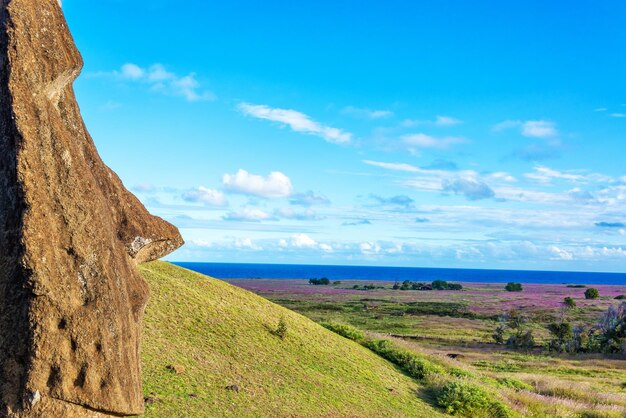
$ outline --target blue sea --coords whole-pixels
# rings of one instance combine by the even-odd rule
[[[429,282],[435,280],[441,280],[463,282],[490,282],[494,283],[509,282],[554,284],[585,284],[626,285],[626,273],[602,273],[580,272],[546,271],[498,270],[460,269],[395,267],[352,266],[312,265],[261,264],[174,262],[173,264],[213,277],[223,279],[249,278],[290,279],[305,279],[326,277],[332,280],[368,280]]]

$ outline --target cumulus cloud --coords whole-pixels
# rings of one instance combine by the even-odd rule
[[[466,142],[463,138],[453,137],[447,137],[439,138],[421,133],[416,134],[403,135],[401,138],[405,144],[414,147],[428,149],[438,149],[440,150],[447,149],[454,145]]]
[[[290,200],[290,204],[295,205],[302,206],[306,207],[330,204],[330,200],[325,196],[320,194],[317,194],[312,191],[307,191],[309,192],[295,194]]]
[[[492,129],[496,132],[512,129],[518,129],[522,136],[538,138],[548,138],[558,136],[558,131],[555,123],[543,120],[530,120],[526,121],[516,120],[506,120],[495,125]]]
[[[195,73],[190,73],[184,76],[180,76],[167,70],[162,64],[154,64],[146,68],[141,67],[133,63],[127,63],[122,66],[120,70],[112,73],[123,80],[143,83],[149,86],[151,90],[167,95],[184,97],[189,102],[202,101],[211,101],[216,99],[215,94],[208,90],[202,90],[199,82],[196,78]]]
[[[350,106],[343,109],[343,113],[351,115],[357,117],[361,118],[374,119],[382,119],[391,117],[395,114],[391,111],[387,110],[373,110],[366,108],[361,108]]]
[[[290,197],[293,193],[293,187],[290,179],[284,174],[280,172],[272,172],[266,176],[252,174],[241,168],[236,174],[224,174],[222,181],[224,189],[231,192],[257,196],[265,198],[279,198]]]
[[[471,176],[464,177],[459,177],[452,179],[444,180],[442,184],[442,190],[446,192],[452,192],[456,194],[464,195],[469,200],[478,200],[487,199],[495,197],[495,192],[485,183],[479,179]]]
[[[192,202],[200,202],[206,204],[210,206],[217,206],[219,207],[228,205],[228,202],[223,192],[201,186],[196,189],[185,193],[182,196],[185,201]]]
[[[303,233],[293,234],[289,239],[280,239],[278,242],[278,247],[282,250],[297,250],[304,250],[309,251],[313,250],[320,251],[326,253],[330,253],[334,251],[334,246],[330,243],[320,243],[315,240],[308,235]]]
[[[571,252],[565,249],[561,248],[557,246],[549,246],[549,251],[553,254],[554,258],[562,260],[573,260],[575,255]]]
[[[309,236],[305,234],[297,234],[292,237],[291,243],[294,247],[301,248],[313,248],[317,247],[318,243],[313,239]]]
[[[227,221],[239,221],[256,222],[260,222],[266,220],[274,220],[274,218],[269,214],[259,209],[253,208],[245,208],[240,211],[234,212],[230,212],[222,218]]]
[[[315,121],[305,114],[295,110],[275,108],[270,107],[266,105],[259,105],[247,103],[240,103],[237,108],[246,115],[260,119],[272,121],[290,127],[293,131],[317,136],[322,138],[329,142],[339,144],[351,142],[352,134],[333,127],[326,126]]]

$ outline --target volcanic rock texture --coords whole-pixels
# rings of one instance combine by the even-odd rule
[[[82,59],[76,48],[57,0],[0,0],[0,364],[0,417],[87,417],[140,414],[143,410],[139,354],[141,321],[148,294],[147,287],[136,268],[136,264],[160,258],[182,245],[182,239],[174,226],[150,214],[101,160],[82,120],[71,84],[82,68]]]

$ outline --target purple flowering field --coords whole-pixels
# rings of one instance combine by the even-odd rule
[[[361,281],[342,281],[341,285],[318,286],[310,285],[307,280],[289,279],[232,279],[228,282],[273,300],[284,300],[339,303],[367,299],[386,300],[405,303],[416,302],[451,302],[462,303],[471,312],[490,315],[503,313],[515,309],[529,313],[536,312],[557,310],[561,308],[565,297],[572,297],[579,308],[590,313],[603,311],[610,305],[620,303],[614,298],[619,295],[626,295],[626,285],[602,285],[588,286],[598,289],[601,298],[593,300],[586,300],[584,295],[586,288],[570,288],[563,284],[524,284],[522,292],[506,292],[502,283],[462,283],[465,288],[461,291],[435,291],[393,290],[390,283]],[[363,286],[368,284],[385,287],[385,289],[365,290],[356,290],[351,287],[355,285]]]

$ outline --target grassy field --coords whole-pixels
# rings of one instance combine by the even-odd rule
[[[304,280],[256,280],[234,280],[230,282],[255,292],[316,321],[350,325],[365,332],[367,339],[387,339],[395,346],[439,366],[441,371],[421,382],[426,386],[441,386],[440,380],[449,381],[454,379],[477,386],[509,408],[509,416],[552,417],[626,417],[626,363],[623,359],[595,354],[566,355],[549,353],[538,347],[550,337],[545,325],[563,317],[575,324],[593,324],[608,307],[619,303],[615,296],[626,293],[626,286],[598,286],[601,298],[587,301],[584,296],[585,288],[575,288],[564,285],[524,285],[524,292],[505,292],[502,284],[466,284],[463,291],[394,291],[389,283],[346,282],[332,286],[311,286]],[[529,318],[529,327],[535,335],[537,346],[526,351],[516,350],[494,343],[492,336],[499,315],[513,309],[521,311]],[[573,297],[578,307],[571,309],[563,309],[564,297]],[[382,289],[364,290],[352,289],[357,284],[360,288],[367,284],[386,287]],[[476,412],[464,416],[482,416]]]
[[[151,295],[144,322],[142,354],[147,417],[437,417],[443,414],[432,406],[423,385],[371,351],[320,326],[304,316],[286,309],[252,293],[221,281],[206,277],[163,262],[153,262],[140,267],[150,287]],[[281,338],[278,325],[281,319],[286,326],[286,334]]]

